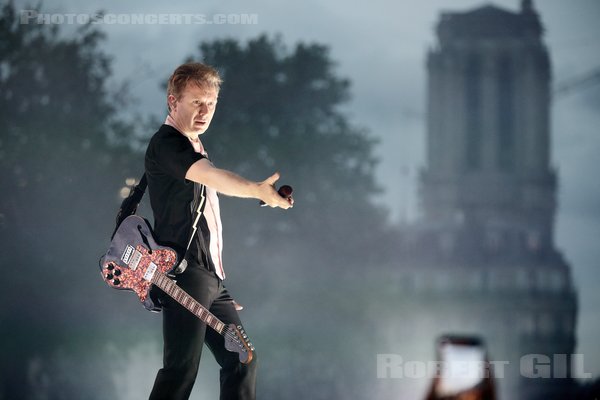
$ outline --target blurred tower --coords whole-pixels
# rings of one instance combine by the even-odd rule
[[[429,312],[437,316],[429,325],[438,333],[451,330],[482,335],[489,344],[491,360],[509,360],[504,377],[498,380],[500,399],[568,399],[570,367],[560,359],[550,367],[552,378],[530,378],[539,374],[534,360],[521,357],[531,354],[544,354],[552,360],[554,354],[573,354],[575,349],[576,295],[572,285],[569,267],[553,243],[553,229],[556,206],[556,174],[550,163],[550,92],[551,72],[548,51],[542,40],[543,28],[530,0],[522,0],[520,12],[512,12],[488,5],[463,13],[443,13],[437,27],[438,43],[427,56],[428,82],[427,166],[421,174],[421,198],[424,217],[411,242],[415,249],[411,263],[419,271],[413,276],[406,276],[407,286],[429,296]],[[537,364],[548,361],[542,357]]]
[[[518,228],[527,239],[529,247],[551,248],[555,208],[556,176],[549,163],[550,145],[549,114],[551,72],[547,49],[541,41],[542,27],[530,1],[524,1],[521,13],[514,13],[491,6],[486,6],[467,13],[444,13],[437,27],[439,47],[428,54],[429,85],[428,102],[428,166],[422,177],[422,200],[426,218],[431,220],[458,219],[471,221],[500,222],[514,230]]]

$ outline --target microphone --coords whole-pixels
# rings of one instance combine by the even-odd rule
[[[293,190],[292,186],[286,185],[282,185],[278,190],[278,194],[282,197],[286,199],[288,199],[292,196]],[[262,207],[266,206],[266,202],[265,204],[261,199],[260,204],[261,208]]]

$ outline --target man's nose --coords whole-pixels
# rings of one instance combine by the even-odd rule
[[[208,112],[208,107],[205,103],[201,103],[199,106],[199,113],[203,115],[207,114]]]

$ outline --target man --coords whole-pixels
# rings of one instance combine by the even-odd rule
[[[261,182],[249,181],[231,172],[217,168],[210,162],[199,136],[206,132],[215,112],[221,81],[217,70],[199,63],[188,63],[178,67],[169,79],[167,91],[168,115],[165,122],[151,139],[146,154],[145,165],[151,204],[155,221],[155,233],[158,243],[174,248],[181,255],[185,254],[187,268],[176,276],[177,284],[224,323],[241,325],[236,304],[223,285],[225,277],[222,260],[222,240],[218,193],[237,197],[258,199],[272,207],[291,208],[294,200],[281,197],[273,187],[279,176],[278,172]],[[164,365],[157,374],[150,399],[188,399],[196,377],[204,342],[209,347],[220,366],[221,399],[255,399],[256,354],[250,364],[240,364],[237,354],[225,350],[223,337],[208,327],[192,314],[166,295],[162,293],[159,297],[163,310]]]

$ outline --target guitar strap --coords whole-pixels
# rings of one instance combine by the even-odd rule
[[[139,204],[144,194],[147,187],[147,183],[146,174],[144,173],[141,178],[138,184],[133,187],[130,191],[129,195],[125,198],[121,204],[119,211],[116,218],[116,225],[112,235],[111,236],[111,241],[114,236],[118,228],[125,218],[136,213]]]
[[[111,241],[113,238],[118,228],[125,218],[136,213],[138,206],[142,199],[147,188],[147,180],[145,172],[141,178],[138,184],[133,187],[128,195],[122,202],[116,218],[116,226],[111,236]],[[183,273],[187,267],[187,261],[185,257],[189,249],[196,231],[195,227],[203,212],[203,205],[205,198],[205,186],[201,184],[200,202],[194,224],[193,224],[187,246],[183,254],[181,261],[173,271],[175,275]]]

